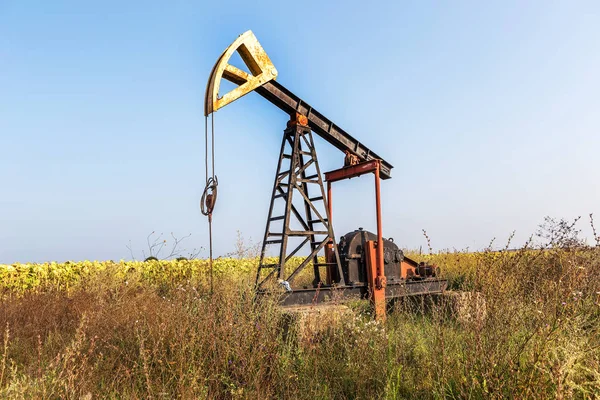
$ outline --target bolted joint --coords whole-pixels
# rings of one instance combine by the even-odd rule
[[[293,126],[296,125],[308,126],[308,118],[305,116],[299,113],[295,113],[295,115],[291,115],[287,125],[288,128]]]
[[[345,151],[344,166],[345,167],[352,166],[356,165],[360,163],[360,160],[358,156],[354,154],[347,150]]]

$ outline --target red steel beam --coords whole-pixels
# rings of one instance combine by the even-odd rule
[[[328,182],[333,182],[345,179],[348,179],[360,176],[364,174],[374,172],[379,169],[380,160],[370,160],[372,161],[362,162],[352,166],[344,167],[340,169],[331,171],[325,173],[325,180]]]
[[[366,264],[369,286],[371,293],[371,300],[374,306],[376,320],[385,320],[386,316],[386,308],[385,295],[386,279],[384,269],[384,248],[382,230],[381,196],[380,191],[380,169],[381,165],[380,160],[372,160],[325,173],[325,178],[327,182],[327,197],[330,219],[332,214],[331,182],[357,177],[369,173],[374,173],[376,213],[377,233],[377,241],[367,241],[365,249],[366,253]]]
[[[377,253],[376,258],[376,274],[375,287],[372,288],[373,292],[373,298],[372,300],[375,307],[375,315],[378,320],[386,320],[385,299],[385,295],[386,279],[384,269],[384,247],[382,231],[382,221],[380,189],[380,171],[379,164],[377,164],[374,176],[375,184],[376,206],[377,232],[377,243],[375,249]],[[381,301],[381,297],[383,297],[383,301]]]

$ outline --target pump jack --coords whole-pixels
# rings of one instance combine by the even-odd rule
[[[376,318],[385,319],[386,299],[412,295],[440,293],[446,289],[447,281],[438,278],[439,272],[437,267],[416,262],[405,256],[392,239],[383,239],[380,198],[380,179],[390,179],[393,166],[275,80],[279,73],[252,32],[248,31],[241,35],[226,49],[213,67],[206,90],[204,112],[207,117],[226,105],[253,91],[257,93],[289,115],[290,119],[284,132],[271,198],[256,280],[257,294],[272,292],[273,282],[279,282],[286,290],[281,299],[281,305],[300,305],[324,302],[335,292],[343,297],[370,298],[374,305]],[[332,183],[366,174],[374,175],[377,230],[376,235],[361,229],[345,234],[337,244],[331,220],[332,210]],[[324,174],[328,186],[325,190],[312,135],[313,131],[345,154],[344,167]],[[312,287],[294,287],[294,280],[311,263],[313,268]],[[228,63],[236,50],[248,69],[249,73]],[[222,78],[238,86],[224,95],[218,96]],[[268,264],[266,254],[269,245],[277,245],[277,262]],[[215,197],[210,194],[203,200],[211,215],[216,195],[216,186],[211,186]],[[293,256],[302,260],[289,269]],[[321,277],[321,268],[325,273],[325,281]],[[282,205],[283,211],[274,211]]]

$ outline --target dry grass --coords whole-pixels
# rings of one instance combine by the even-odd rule
[[[456,310],[446,297],[396,302],[386,324],[373,323],[365,303],[350,304],[354,312],[307,335],[296,335],[294,327],[285,327],[286,319],[271,298],[255,301],[248,279],[220,277],[215,295],[210,295],[204,279],[186,279],[154,285],[134,270],[123,280],[108,269],[88,277],[84,285],[68,289],[49,287],[20,294],[5,293],[0,309],[0,398],[80,399],[101,398],[217,398],[390,398],[568,398],[595,399],[600,397],[600,247],[555,246],[542,251],[526,249],[515,252],[452,253],[426,256],[444,266],[454,289],[465,290],[485,302],[471,301],[462,306],[471,309],[466,319],[452,315]]]

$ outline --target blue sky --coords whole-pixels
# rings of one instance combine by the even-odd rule
[[[570,218],[595,212],[600,220],[600,73],[600,4],[594,1],[408,2],[255,2],[39,1],[0,1],[0,262],[129,258],[128,241],[139,258],[149,232],[191,234],[186,247],[207,246],[207,223],[197,207],[204,181],[203,136],[203,95],[210,69],[222,51],[242,32],[252,29],[279,71],[278,80],[394,165],[393,179],[383,182],[384,236],[393,236],[402,247],[417,248],[425,243],[420,229],[426,229],[435,248],[483,248],[494,236],[501,245],[515,229],[515,245],[523,242],[547,216]],[[262,236],[281,137],[287,116],[256,94],[251,94],[216,113],[216,167],[220,182],[214,227],[216,255],[233,251],[237,231],[257,242]],[[364,178],[336,184],[334,219],[337,236],[360,226],[375,230],[372,180]],[[343,155],[323,141],[317,143],[322,171],[341,167]],[[592,236],[583,222],[584,235]]]

